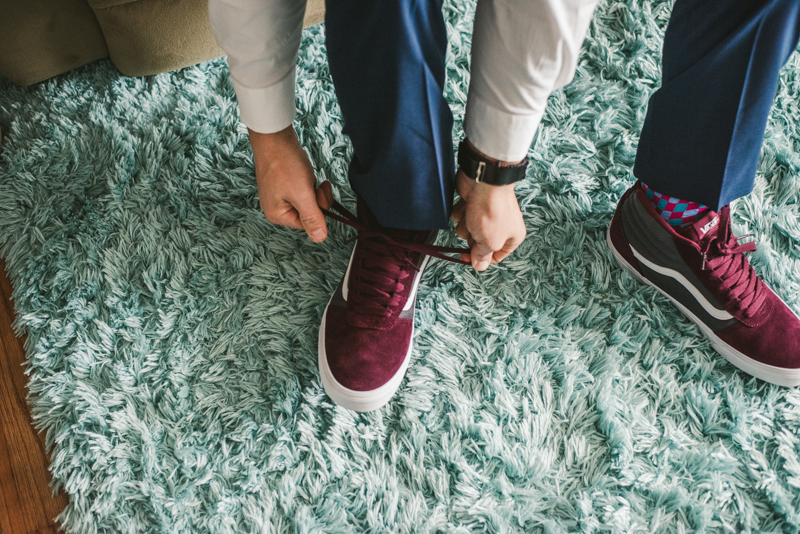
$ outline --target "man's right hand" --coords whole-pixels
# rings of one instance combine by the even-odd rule
[[[315,190],[316,179],[310,162],[297,137],[292,125],[282,131],[270,134],[264,134],[249,130],[249,136],[254,154],[255,168],[260,205],[269,222],[305,231],[314,242],[323,242],[328,234],[324,215],[319,207],[329,209],[333,202],[330,182],[324,182]]]

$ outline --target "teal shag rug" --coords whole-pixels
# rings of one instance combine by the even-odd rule
[[[59,519],[67,533],[650,532],[797,532],[800,528],[800,394],[752,379],[727,364],[666,299],[617,268],[603,239],[618,198],[633,182],[631,170],[648,97],[659,84],[660,45],[670,11],[670,2],[622,0],[602,3],[592,24],[574,83],[553,95],[532,150],[529,177],[517,190],[530,236],[513,256],[485,274],[442,261],[431,264],[419,295],[416,346],[407,377],[393,401],[378,412],[360,415],[335,406],[323,392],[317,368],[317,330],[321,314],[349,259],[351,230],[335,223],[325,244],[314,245],[303,233],[270,225],[258,208],[252,156],[223,59],[152,78],[125,78],[103,61],[24,90],[0,80],[0,245],[14,289],[18,333],[27,335],[30,404],[37,425],[46,430],[55,487],[65,489],[71,502]],[[800,312],[800,105],[800,59],[795,55],[783,72],[753,194],[735,204],[734,227],[758,236],[752,263],[790,306]],[[344,177],[351,148],[343,134],[326,61],[323,26],[305,31],[299,62],[297,129],[321,179],[329,179],[346,206],[355,201]],[[467,90],[472,3],[451,1],[445,7],[450,33],[447,96],[454,110],[458,140]]]

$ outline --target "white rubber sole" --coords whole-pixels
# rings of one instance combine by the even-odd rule
[[[752,376],[770,383],[786,387],[794,387],[800,385],[800,369],[787,369],[762,363],[752,359],[737,350],[715,335],[713,331],[677,300],[642,276],[621,255],[612,244],[609,227],[606,237],[608,245],[619,265],[641,282],[655,288],[664,295],[690,319],[695,323],[710,341],[715,350],[728,360],[731,364]]]
[[[326,393],[336,404],[357,412],[369,412],[379,409],[389,402],[401,385],[408,367],[413,347],[413,326],[408,350],[400,367],[390,380],[378,388],[368,391],[358,391],[349,389],[339,383],[333,375],[328,365],[325,349],[325,331],[327,311],[327,306],[319,329],[318,348],[318,365],[323,386]]]

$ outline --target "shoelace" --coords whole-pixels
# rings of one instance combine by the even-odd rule
[[[753,270],[743,252],[752,252],[756,250],[755,242],[740,243],[740,240],[750,236],[732,236],[729,220],[729,210],[725,209],[719,214],[720,218],[719,226],[715,236],[708,240],[702,250],[703,258],[702,270],[710,272],[712,277],[720,281],[720,287],[735,304],[735,310],[744,312],[745,317],[752,317],[758,310],[766,297],[766,293],[763,283]]]
[[[469,262],[447,255],[452,254],[469,253],[470,249],[446,247],[411,242],[397,239],[381,231],[367,226],[338,202],[334,201],[332,208],[341,214],[341,216],[328,210],[322,210],[325,215],[356,229],[357,235],[348,242],[356,240],[362,243],[361,255],[365,269],[361,271],[361,276],[350,278],[348,300],[353,301],[353,310],[359,313],[388,317],[392,315],[394,309],[402,303],[402,293],[405,287],[404,280],[411,277],[411,273],[419,270],[418,266],[408,258],[408,254],[414,252],[469,266]]]

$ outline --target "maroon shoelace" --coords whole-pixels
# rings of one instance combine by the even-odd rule
[[[752,252],[756,250],[755,242],[740,243],[740,240],[750,236],[734,236],[731,232],[729,217],[729,209],[720,211],[720,221],[716,235],[707,241],[702,251],[703,257],[702,270],[710,272],[712,278],[720,282],[720,287],[731,301],[735,302],[735,311],[744,313],[745,317],[751,317],[759,310],[767,295],[764,284],[753,270],[743,252]]]
[[[377,229],[369,227],[335,200],[331,207],[342,215],[323,209],[324,215],[357,229],[357,235],[347,242],[358,241],[362,244],[361,253],[364,268],[360,277],[352,277],[350,281],[348,301],[354,305],[351,309],[357,313],[387,317],[391,316],[396,308],[403,305],[403,291],[409,278],[413,280],[412,273],[419,270],[418,265],[409,259],[409,253],[417,253],[465,265],[470,263],[458,258],[446,254],[470,253],[470,249],[447,247],[418,243],[399,239]]]

